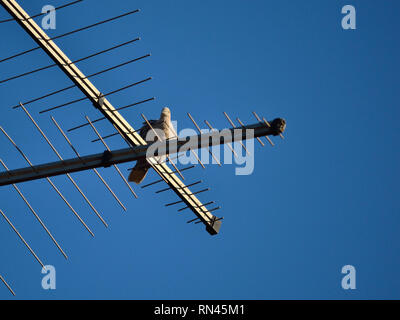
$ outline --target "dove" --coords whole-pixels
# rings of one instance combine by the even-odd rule
[[[171,112],[169,108],[164,107],[161,112],[160,119],[156,120],[149,120],[150,125],[153,129],[157,130],[158,135],[160,135],[159,130],[162,130],[163,136],[162,134],[161,139],[169,139],[174,136],[172,129],[171,116]],[[132,169],[128,179],[128,181],[133,182],[139,184],[143,181],[146,176],[148,171],[151,166],[146,159],[138,160],[134,168]],[[140,136],[147,142],[154,142],[154,139],[147,140],[148,132],[149,134],[152,130],[148,124],[144,122],[142,127],[139,132]],[[150,135],[148,136],[154,137],[154,135]]]

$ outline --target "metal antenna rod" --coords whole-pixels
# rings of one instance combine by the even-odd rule
[[[123,209],[125,211],[127,211],[126,207],[123,204],[104,179],[100,174],[97,169],[93,169],[93,171],[98,177],[104,185],[109,191],[118,203]],[[71,148],[80,160],[82,158],[67,136],[56,121],[54,117],[51,117],[51,119],[60,132],[63,136]],[[83,159],[81,163],[84,163]]]
[[[13,291],[11,287],[1,275],[0,274],[0,279],[12,294],[14,296],[16,296],[15,292]]]
[[[204,164],[203,164],[198,156],[198,155],[195,150],[191,149],[190,150],[191,154],[193,154],[198,162],[204,170],[205,168]],[[178,135],[173,126],[170,129],[172,130],[176,137],[177,139],[178,137]]]
[[[79,59],[74,61],[64,65],[68,66],[79,62],[81,62],[97,56],[108,52],[124,46],[129,44],[140,40],[140,38],[136,38],[134,39],[129,41],[112,47],[90,55]],[[4,83],[33,74],[42,71],[52,68],[57,66],[57,64],[51,64],[46,66],[45,66],[17,75],[11,77],[6,79],[0,80],[0,84]]]
[[[178,156],[170,157],[170,159],[166,159],[163,161],[158,162],[158,164],[163,164],[182,157],[183,156],[185,155],[183,154],[179,154]],[[176,171],[172,171],[170,174],[178,173],[179,172],[175,170]],[[128,171],[131,171],[135,168],[133,167],[134,168],[129,168]],[[186,170],[181,169],[178,171],[182,172]],[[165,181],[163,180],[162,180],[160,181]],[[143,186],[142,187],[143,189]]]
[[[188,225],[189,224],[200,219],[201,218],[197,218],[187,221]]]
[[[145,114],[141,114],[142,118],[144,119],[147,124],[155,134],[160,141],[163,141],[163,139],[159,136],[150,123],[144,115]],[[169,155],[167,154],[166,156],[168,160],[169,160],[171,164],[177,172],[181,177],[184,181],[185,179],[182,174],[176,166],[170,159]]]
[[[211,212],[221,209],[221,206],[217,207],[213,209],[210,209],[209,212]]]
[[[236,158],[238,158],[238,156],[236,152],[234,150],[231,144],[229,143],[225,144],[228,146]],[[204,121],[207,126],[208,126],[210,130],[215,130],[207,120]]]
[[[19,189],[15,184],[12,184],[13,187],[28,207],[32,213],[54,243],[61,253],[65,258],[66,259],[68,259],[68,257],[58,243],[47,227],[45,225],[41,219],[33,208]],[[7,172],[9,172],[8,168],[2,159],[0,159],[0,162]]]
[[[219,218],[212,221],[216,222],[224,219],[224,217]],[[217,208],[212,209],[209,211],[215,211],[221,208],[219,207]],[[195,224],[198,224],[202,222],[200,222],[195,222]]]
[[[130,185],[121,172],[117,165],[114,164],[113,166],[120,176],[131,192],[135,197],[136,198],[138,198],[137,194],[135,192]],[[107,149],[110,153],[110,149],[95,127],[88,117],[89,116],[85,116],[86,119],[98,137],[102,142],[103,144]]]
[[[171,156],[169,160],[167,157],[167,159],[159,163],[161,164],[169,162],[171,163],[171,161],[176,160],[182,157],[183,156],[185,155],[183,154],[179,154],[179,155],[172,157]],[[177,173],[179,172],[175,170],[174,172],[173,170],[173,173]],[[178,170],[181,172],[182,172],[182,170]]]
[[[203,207],[208,205],[216,203],[214,202],[216,201],[213,201],[206,203],[201,206],[197,206],[197,208]],[[189,208],[190,207],[185,207],[178,210],[178,212],[180,212],[185,210]]]
[[[184,187],[178,189],[183,189],[199,184],[203,182],[204,181],[199,180],[201,181],[198,181],[194,183],[188,185]],[[170,187],[154,192],[157,193],[161,193],[167,191],[171,189]]]
[[[114,134],[119,135],[125,141],[129,148],[133,150],[133,147],[129,142],[126,137],[127,136],[124,136],[118,127],[113,124],[112,125],[117,132]],[[138,130],[129,129],[128,127],[128,130],[132,130],[133,131],[123,132],[127,135],[129,135],[133,136],[136,132],[137,134]],[[93,140],[92,140],[92,142],[97,142]],[[132,169],[134,168],[130,169],[130,170],[134,170]],[[111,135],[107,136],[110,137]],[[102,137],[103,139],[105,138],[103,137]],[[100,139],[95,139],[98,140]],[[129,169],[127,170],[129,171]]]
[[[146,58],[151,56],[148,54],[141,57],[129,60],[129,61],[116,65],[92,74],[82,78],[82,80],[91,78],[92,77],[108,72],[132,63]],[[25,106],[29,105],[33,103],[60,93],[71,89],[76,87],[76,84],[73,84],[73,85],[56,90],[39,97],[30,100],[23,103]],[[11,107],[14,109],[20,108],[19,103],[18,105]]]
[[[54,10],[56,11],[65,8],[83,1],[84,0],[77,0],[72,2],[71,2],[61,6],[57,7]],[[27,21],[46,14],[48,13],[44,12],[42,13],[41,13],[34,15],[27,19],[19,19],[22,21]],[[8,22],[15,21],[15,19],[11,18],[9,19],[7,19],[0,21],[0,25],[2,23]]]
[[[128,85],[112,91],[107,93],[101,96],[104,97],[109,96],[122,91],[126,90],[130,88],[146,82],[152,79],[152,77],[149,77],[145,79]],[[88,98],[90,97],[82,97],[84,98],[77,99],[60,105],[50,108],[43,110],[39,112],[41,114],[61,108],[79,102],[90,99]]]
[[[72,34],[86,30],[90,28],[104,24],[121,18],[132,14],[137,13],[141,10],[137,9],[136,9],[131,11],[130,11],[120,15],[92,24],[88,26],[77,29],[74,30],[57,36],[50,38],[50,40],[53,40],[61,38]]]
[[[120,132],[117,132],[115,133],[101,137],[104,139],[110,138],[112,137],[121,135]],[[96,142],[101,141],[98,137],[97,139],[95,139],[91,141],[92,143]],[[136,130],[131,133],[132,132],[124,132],[127,134],[131,134],[138,131],[136,131]]]
[[[145,188],[155,184],[160,183],[164,180],[160,179],[159,180],[152,182],[142,186],[141,188]],[[193,166],[190,166],[186,168],[184,168],[180,170],[181,172],[192,169],[193,168],[195,168],[195,165],[191,165]],[[171,172],[174,173],[178,173],[175,171]]]
[[[121,134],[118,132],[111,134],[101,137],[104,139],[107,139],[115,136],[119,136]],[[98,139],[94,139],[91,141],[92,143],[101,141],[101,139],[97,138]],[[129,134],[128,132],[127,134]]]
[[[115,20],[126,16],[132,14],[139,12],[138,8],[136,10],[128,12],[124,14],[108,19],[98,22],[94,24],[71,31],[54,37],[49,39],[49,40],[53,40],[61,38],[82,31],[89,29],[93,27],[101,25]],[[1,63],[12,59],[26,54],[37,50],[41,48],[42,47],[38,46],[13,55],[6,58],[1,59],[0,62]]]
[[[47,177],[46,179],[52,187],[62,199],[76,217],[91,235],[94,237],[94,234],[79,215],[76,211],[70,204],[67,200],[59,190],[54,184],[51,179]],[[3,128],[0,125],[0,131],[4,134],[17,150],[26,161],[31,167],[34,171],[36,171],[35,167],[23,152],[16,144]]]
[[[100,214],[80,188],[72,177],[68,172],[66,175],[71,182],[84,199],[89,206],[92,210],[105,226],[106,227],[108,228],[108,225]],[[44,133],[36,122],[21,102],[20,105],[23,110],[43,137],[54,152],[61,161],[63,161],[64,160],[57,150]]]
[[[129,108],[137,105],[145,103],[151,101],[155,100],[154,96],[153,98],[148,99],[131,104],[128,105],[123,107],[117,108],[114,110],[113,110],[109,112],[114,112],[119,111],[123,109]],[[89,123],[85,123],[67,130],[69,132],[79,129],[86,126],[89,126]],[[106,117],[102,117],[91,121],[93,123],[95,123],[106,119]]]
[[[159,165],[166,164],[168,162],[172,164],[172,161],[177,159],[183,156],[183,154],[180,154],[174,157],[167,158],[163,161],[159,161],[158,163]],[[170,172],[170,173],[163,170],[160,170],[160,172],[166,174],[171,175],[175,173],[182,172],[185,170],[177,170]],[[129,171],[133,170],[135,168],[130,168]],[[167,183],[169,185],[166,180],[161,180]]]
[[[116,136],[120,135],[122,139],[125,140],[125,141],[129,147],[132,147],[130,143],[128,142],[124,136],[118,129],[118,128],[113,125],[117,132],[109,135],[103,136],[101,137],[104,139],[110,138]],[[126,135],[133,135],[133,134],[138,132],[138,130],[133,130],[129,132],[125,132]],[[92,143],[97,142],[102,140],[98,138],[91,141]],[[93,124],[93,121],[92,122]]]
[[[210,188],[206,188],[206,189],[201,190],[193,193],[189,195],[195,195],[208,191],[210,191]],[[165,205],[166,207],[181,203],[185,202],[182,200],[179,201],[171,203]]]
[[[163,179],[158,179],[160,180],[157,180],[153,182],[149,183],[145,185],[141,186],[142,189],[156,184],[160,183],[164,181]]]
[[[174,203],[169,203],[165,205],[167,207],[175,205],[183,202],[183,200],[179,200],[181,201],[172,202]]]
[[[259,122],[261,123],[263,122],[260,118],[256,113],[256,112],[253,111],[252,113]],[[276,146],[275,145],[272,141],[268,136],[265,136],[265,137],[272,146]],[[269,122],[265,122],[268,127],[270,127],[270,126]]]
[[[223,113],[227,119],[230,124],[231,124],[233,128],[237,128],[236,127],[230,118],[227,114],[228,113],[224,112]],[[239,141],[239,142],[248,155],[250,155],[250,154],[242,142],[243,141]]]
[[[8,218],[0,208],[0,213],[13,230],[28,249],[40,265],[41,265],[43,269],[45,266],[36,254],[25,240],[19,232]]]
[[[200,128],[193,118],[190,113],[187,113],[188,116],[191,120],[200,134],[202,134],[202,132]],[[210,147],[207,147],[207,151],[208,150],[210,154],[216,162],[220,167],[222,166],[220,162],[212,152]]]
[[[210,188],[208,188],[195,192],[191,193],[191,195],[195,195],[209,191],[210,191]]]
[[[243,129],[245,126],[241,120],[237,117],[238,118],[236,118],[239,123],[242,127]],[[257,141],[264,147],[265,145],[258,136],[257,138],[256,136]]]

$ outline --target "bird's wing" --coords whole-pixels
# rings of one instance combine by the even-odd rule
[[[144,122],[142,127],[139,131],[140,136],[144,139],[146,140],[146,137],[148,133],[151,129],[147,123],[148,122]],[[158,126],[158,120],[149,120],[150,125],[154,128],[157,128]]]

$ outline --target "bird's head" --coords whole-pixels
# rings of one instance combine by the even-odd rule
[[[170,119],[171,117],[171,112],[169,108],[168,107],[164,107],[161,112],[161,118],[164,119]]]

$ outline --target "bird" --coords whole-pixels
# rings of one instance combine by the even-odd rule
[[[168,107],[164,107],[161,112],[160,119],[156,120],[149,120],[151,127],[149,126],[147,122],[144,122],[142,127],[139,131],[140,136],[147,142],[154,142],[154,135],[148,135],[153,132],[151,128],[158,129],[157,132],[161,139],[169,139],[175,136],[172,125],[171,120],[171,112]],[[133,182],[139,184],[144,180],[150,167],[151,167],[149,163],[146,159],[139,159],[133,169],[132,169],[128,178],[128,181]]]

